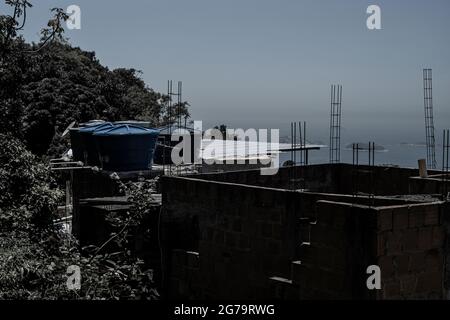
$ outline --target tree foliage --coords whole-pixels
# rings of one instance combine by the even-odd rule
[[[62,194],[56,188],[47,168],[17,140],[13,137],[0,134],[0,172],[0,230],[12,228],[23,231],[32,231],[43,232],[39,230],[45,228],[51,223],[58,201]]]
[[[124,192],[130,196],[131,208],[124,216],[113,215],[108,218],[118,232],[113,233],[103,245],[96,247],[79,248],[78,243],[71,235],[65,233],[54,224],[56,207],[62,195],[57,189],[52,188],[53,180],[47,168],[14,137],[0,135],[0,170],[0,299],[154,299],[158,297],[153,281],[153,271],[131,252],[129,244],[135,230],[149,214],[155,214],[151,207],[154,182],[148,182],[123,185]],[[69,291],[66,285],[68,277],[67,268],[73,264],[80,268],[82,285],[79,291]],[[110,242],[115,244],[116,251],[105,250]]]
[[[84,122],[92,119],[117,120],[147,120],[156,126],[168,123],[167,97],[151,89],[142,81],[140,73],[134,69],[121,69],[111,70],[101,65],[94,53],[72,47],[63,36],[63,22],[68,18],[62,9],[52,8],[53,16],[43,30],[40,43],[27,43],[19,34],[26,24],[27,10],[32,7],[28,0],[4,0],[12,9],[11,15],[0,15],[0,122],[0,299],[154,299],[158,297],[152,278],[152,270],[129,250],[130,239],[134,231],[148,215],[155,214],[151,202],[154,182],[124,185],[124,192],[130,196],[132,207],[124,216],[110,216],[109,219],[117,231],[105,243],[97,247],[79,248],[78,242],[69,234],[63,232],[54,224],[57,205],[61,202],[63,194],[59,190],[47,166],[42,161],[42,155],[60,155],[68,144],[60,135],[71,122]],[[67,290],[67,266],[78,265],[81,271],[81,289],[77,291]],[[187,102],[178,107],[187,116]],[[114,243],[117,251],[106,250],[109,243]]]
[[[141,73],[134,69],[122,69],[111,70],[101,65],[94,52],[88,52],[73,47],[64,39],[62,23],[68,18],[61,9],[53,9],[54,17],[48,22],[48,28],[43,28],[41,41],[36,44],[26,42],[19,34],[26,20],[26,10],[31,4],[26,0],[7,0],[6,3],[13,6],[14,14],[10,16],[0,16],[0,113],[5,116],[0,117],[0,133],[10,133],[24,141],[29,149],[37,155],[56,155],[68,145],[58,138],[72,121],[84,122],[94,119],[101,119],[110,121],[129,120],[142,120],[149,121],[155,126],[163,125],[170,121],[166,104],[168,97],[155,91],[147,86],[141,78]],[[176,109],[184,116],[188,116],[187,101]]]

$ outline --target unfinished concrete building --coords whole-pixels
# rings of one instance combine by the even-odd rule
[[[446,264],[449,251],[447,240],[449,211],[447,201],[447,181],[437,171],[427,178],[418,178],[418,170],[393,167],[371,166],[358,166],[346,164],[325,164],[282,168],[274,176],[262,176],[259,170],[213,173],[188,176],[162,176],[161,183],[163,212],[162,217],[165,280],[164,287],[168,298],[213,299],[447,299],[449,286],[449,269]],[[379,266],[381,271],[381,289],[369,290],[367,286],[367,268],[373,265]]]

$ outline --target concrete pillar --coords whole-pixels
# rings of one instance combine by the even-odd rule
[[[420,159],[418,160],[419,170],[419,174],[421,178],[426,178],[428,177],[426,164],[426,160],[424,159]]]

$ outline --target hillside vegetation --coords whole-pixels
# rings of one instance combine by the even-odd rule
[[[154,211],[151,204],[154,181],[147,181],[122,186],[124,193],[130,197],[131,209],[125,215],[107,217],[118,231],[101,246],[80,248],[76,239],[64,232],[55,225],[57,206],[64,203],[64,195],[58,187],[56,178],[48,168],[48,158],[59,157],[69,146],[69,142],[60,136],[72,121],[80,123],[93,119],[114,120],[149,120],[155,127],[168,123],[167,97],[149,88],[140,77],[140,72],[133,69],[122,69],[110,70],[99,62],[94,53],[72,47],[64,36],[64,21],[68,18],[62,9],[52,9],[53,16],[42,31],[42,40],[38,43],[27,43],[19,34],[26,24],[26,11],[31,9],[31,3],[26,0],[4,0],[11,9],[11,14],[0,15],[0,235],[0,299],[157,299],[159,293],[154,289],[153,270],[129,250],[133,231]],[[66,274],[74,265],[81,271],[81,287],[72,291],[67,282],[73,274]],[[181,106],[176,106],[187,116],[187,103],[183,102]],[[111,244],[119,250],[112,253],[103,248]]]

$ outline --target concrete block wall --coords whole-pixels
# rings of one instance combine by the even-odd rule
[[[177,249],[171,251],[171,267],[169,275],[169,289],[172,294],[170,299],[202,299],[200,287],[201,281],[200,282],[199,259],[199,253],[196,252]]]
[[[378,195],[403,195],[410,194],[409,183],[409,177],[416,176],[419,174],[418,169],[414,169],[395,167],[374,166],[372,167],[364,165],[354,166],[347,164],[340,165],[339,175],[340,174],[338,191],[341,193],[346,193],[351,194],[356,187],[358,192],[371,193]]]
[[[418,169],[394,167],[376,166],[370,167],[366,165],[355,166],[342,163],[338,164],[324,164],[304,166],[298,166],[293,168],[281,167],[276,175],[266,176],[262,176],[259,170],[252,170],[218,173],[201,174],[194,177],[206,180],[228,182],[274,188],[280,188],[289,189],[291,176],[293,171],[297,178],[302,178],[305,180],[304,187],[309,190],[316,192],[320,192],[346,194],[352,194],[357,185],[357,191],[365,193],[370,193],[374,192],[377,195],[397,195],[418,193],[422,193],[426,194],[435,193],[436,188],[432,187],[433,181],[430,181],[425,187],[420,185],[421,189],[414,180],[410,182],[410,177],[418,176]],[[429,171],[429,174],[437,174],[437,171]]]
[[[337,189],[339,176],[337,168],[341,165],[339,164],[334,165],[324,164],[319,165],[299,166],[293,168],[283,167],[279,168],[278,173],[274,175],[262,175],[260,170],[233,171],[220,173],[212,173],[196,175],[195,178],[213,181],[218,181],[273,188],[290,189],[290,181],[293,177],[305,179],[305,187],[311,190],[319,192],[332,192]]]
[[[427,178],[413,177],[410,178],[410,189],[411,193],[424,194],[435,194],[439,195],[444,194],[450,192],[450,181],[444,180],[442,175],[432,175]]]
[[[442,209],[443,214],[441,214],[441,219],[443,224],[443,228],[445,232],[444,247],[444,258],[445,262],[444,267],[445,268],[444,273],[444,288],[445,290],[444,295],[447,300],[450,300],[450,243],[450,206],[448,202],[443,204]]]
[[[295,192],[284,190],[182,177],[162,177],[164,246],[167,254],[165,265],[177,264],[171,254],[173,249],[198,252],[198,271],[202,275],[194,293],[186,289],[193,286],[192,281],[174,277],[173,282],[178,284],[168,286],[168,296],[181,293],[186,297],[194,297],[202,299],[261,299],[265,298],[296,299],[332,298],[345,299],[376,299],[428,297],[443,297],[436,294],[436,277],[441,265],[441,284],[443,280],[444,227],[442,223],[443,203],[430,203],[420,204],[409,201],[381,198],[372,199],[343,195]],[[366,286],[367,275],[366,270],[369,265],[381,265],[383,290],[379,291],[369,291]],[[309,242],[298,221],[306,216],[311,218]],[[417,248],[410,248],[408,243],[416,234],[418,243]],[[420,267],[422,253],[425,257],[425,267]],[[410,269],[403,271],[406,259]],[[300,246],[301,241],[310,243]],[[436,209],[440,212],[436,219]]]
[[[199,267],[202,278],[202,297],[210,299],[219,298],[253,299],[266,297],[267,289],[266,281],[269,275],[279,273],[287,276],[290,272],[290,264],[295,254],[295,219],[295,212],[287,204],[294,202],[288,199],[294,195],[282,190],[259,190],[249,187],[223,183],[213,183],[200,180],[177,178],[162,178],[163,190],[169,190],[163,193],[164,215],[163,213],[164,239],[165,244],[176,238],[178,243],[171,242],[172,249],[180,249],[199,252]],[[198,220],[198,229],[191,232],[198,232],[198,248],[187,247],[184,238],[174,231],[173,224],[191,226],[193,218]],[[167,263],[171,264],[170,258]]]
[[[370,207],[329,201],[317,201],[317,221],[311,227],[311,236],[310,243],[303,244],[299,261],[292,262],[292,278],[293,284],[299,286],[299,299],[374,299],[374,293],[368,290],[366,284],[367,277],[366,270],[369,265],[376,264],[376,210]]]
[[[119,183],[108,176],[92,170],[90,169],[73,170],[72,186],[73,206],[72,229],[73,234],[79,239],[81,235],[81,225],[80,200],[86,198],[108,197],[121,195]]]
[[[414,204],[410,205],[374,208],[322,201],[318,201],[317,222],[311,229],[311,242],[303,246],[299,261],[292,262],[292,285],[298,287],[300,299],[445,299],[448,280],[448,267],[445,273],[447,245],[446,228],[443,222],[445,207],[442,203]],[[366,286],[367,275],[366,270],[369,265],[379,265],[381,272],[381,290],[368,290]]]
[[[316,217],[316,204],[318,200],[325,199],[332,201],[350,201],[366,203],[370,199],[340,195],[293,192],[281,189],[274,189],[178,177],[163,177],[161,181],[163,193],[163,208],[164,242],[169,251],[173,248],[199,252],[201,273],[206,276],[202,279],[204,286],[202,291],[206,297],[222,297],[263,298],[267,296],[270,284],[266,282],[270,276],[291,277],[291,262],[297,258],[299,253],[299,244],[303,238],[298,222],[301,217]],[[393,204],[404,203],[404,201],[385,199],[373,199],[381,204]],[[167,260],[170,265],[170,255]]]
[[[339,171],[339,183],[337,191],[340,193],[346,193],[351,194],[357,184],[357,191],[365,193],[373,193],[380,196],[387,195],[402,195],[423,193],[424,194],[432,194],[435,192],[430,188],[425,188],[422,190],[418,190],[411,179],[419,175],[419,170],[411,168],[392,167],[380,166],[373,166],[361,165],[356,167],[349,164],[340,164]],[[427,172],[431,175],[440,173],[438,171],[430,170]]]
[[[444,299],[444,261],[445,229],[443,223],[443,203],[419,204],[407,206],[378,208],[377,258],[382,274],[382,282],[383,290],[378,294],[378,299]]]

